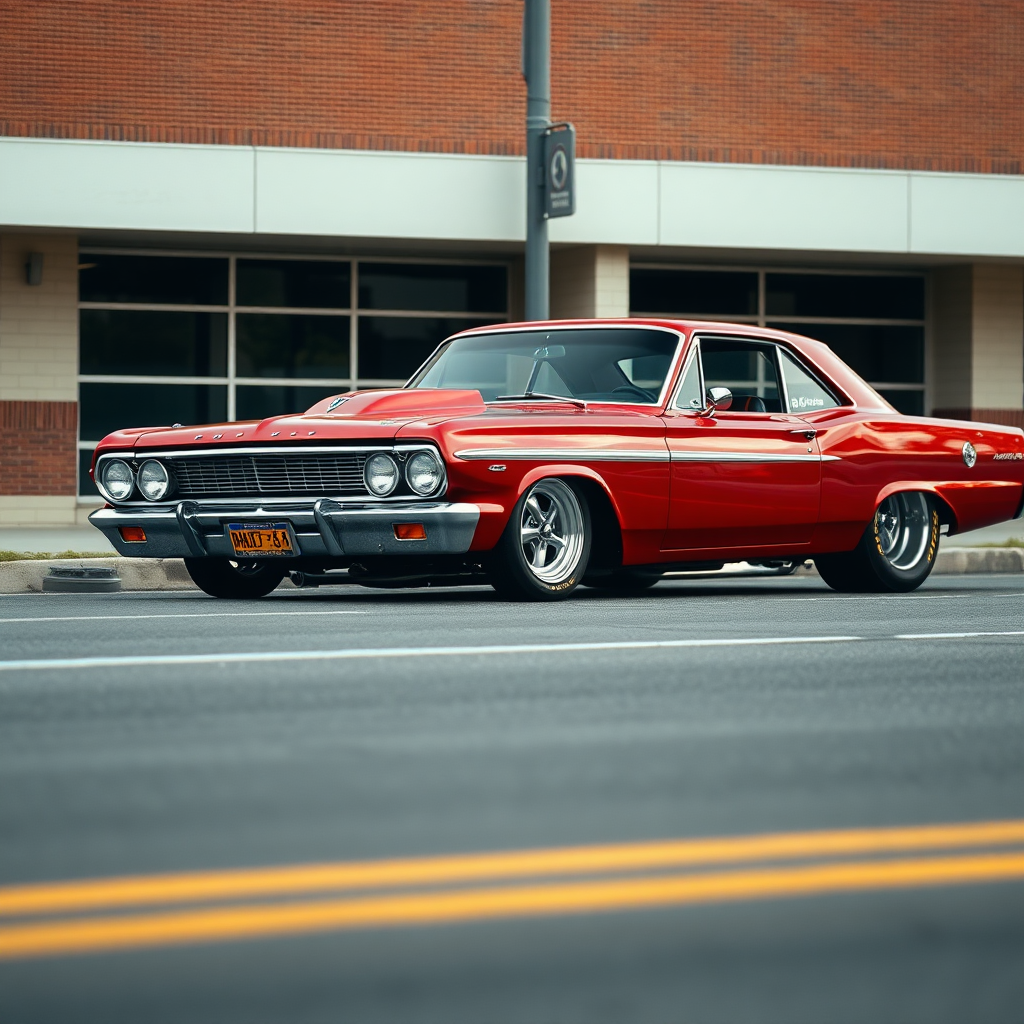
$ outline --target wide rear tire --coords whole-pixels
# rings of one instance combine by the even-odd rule
[[[932,571],[938,551],[940,521],[935,499],[923,492],[904,492],[892,495],[881,503],[854,551],[816,556],[814,561],[820,575],[832,589],[843,592],[907,592],[918,588]]]
[[[551,477],[538,481],[523,494],[515,506],[500,540],[491,554],[487,567],[491,585],[503,598],[520,601],[552,601],[566,599],[582,581],[589,559],[592,537],[591,518],[585,498],[565,480]]]
[[[185,558],[184,563],[189,575],[199,588],[211,596],[230,599],[251,599],[263,597],[273,591],[284,579],[285,569],[264,559],[239,562],[223,558]]]

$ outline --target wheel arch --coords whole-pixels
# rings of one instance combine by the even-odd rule
[[[878,493],[875,498],[874,509],[878,508],[884,500],[897,493],[914,492],[923,492],[929,494],[935,502],[939,513],[940,523],[948,526],[950,534],[958,532],[958,518],[954,507],[941,491],[941,484],[924,481],[901,481],[885,485]]]
[[[591,516],[593,534],[590,565],[597,569],[614,569],[621,566],[623,553],[622,518],[617,503],[606,482],[597,472],[587,467],[569,464],[540,466],[529,471],[520,481],[517,499],[539,480],[552,477],[570,481],[580,489],[587,501]]]

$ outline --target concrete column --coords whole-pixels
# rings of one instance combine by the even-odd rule
[[[1024,427],[1024,267],[999,264],[977,264],[936,269],[933,276],[934,370],[934,415],[985,421]]]
[[[629,250],[625,246],[597,245],[554,250],[551,255],[551,316],[557,319],[624,317],[629,315]]]
[[[59,234],[0,234],[0,526],[72,525],[76,522],[78,325],[78,241],[75,235]],[[29,253],[42,253],[43,260],[40,284],[28,284],[25,266]]]

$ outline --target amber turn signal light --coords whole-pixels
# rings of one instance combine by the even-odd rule
[[[119,532],[123,541],[128,543],[141,542],[146,542],[146,535],[144,529],[140,527],[123,526],[119,528]]]
[[[407,523],[403,524],[393,524],[394,532],[396,539],[401,540],[422,540],[426,539],[426,534],[424,526],[419,523]]]

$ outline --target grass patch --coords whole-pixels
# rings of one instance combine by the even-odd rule
[[[1017,538],[1011,538],[1001,542],[996,542],[973,545],[973,547],[986,548],[1024,548],[1024,540]]]
[[[115,552],[81,552],[68,549],[64,551],[54,553],[48,552],[18,552],[6,550],[0,550],[0,562],[8,562],[26,560],[71,559],[110,558],[118,557]]]

